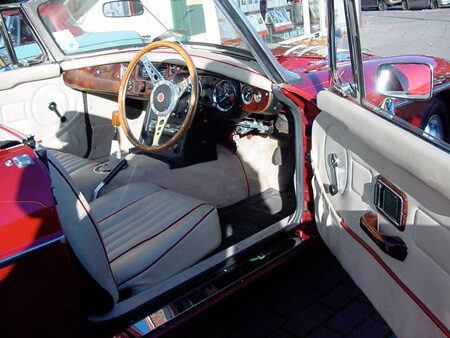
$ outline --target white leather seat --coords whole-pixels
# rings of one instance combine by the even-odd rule
[[[90,201],[91,195],[95,188],[106,175],[107,174],[102,174],[94,173],[94,168],[100,163],[96,161],[91,160],[72,154],[53,149],[49,151],[59,162],[74,182],[76,187],[81,191],[88,201]]]
[[[207,203],[166,189],[149,183],[138,182],[126,185],[116,189],[97,199],[91,203],[91,213],[97,223],[104,244],[114,277],[120,289],[132,287],[135,292],[153,285],[195,263],[219,245],[221,240],[221,233],[216,209]]]
[[[135,293],[152,286],[192,265],[217,247],[221,241],[221,232],[217,211],[214,207],[204,202],[149,183],[133,183],[122,186],[108,193],[89,204],[78,190],[68,173],[52,154],[48,154],[48,161],[58,212],[64,233],[75,254],[85,269],[91,276],[110,296],[114,303],[118,301],[118,290],[129,289]]]
[[[59,162],[64,168],[68,174],[72,176],[72,174],[78,171],[83,171],[85,172],[93,170],[95,166],[99,164],[98,162],[91,160],[69,153],[58,150],[53,149],[49,151]]]

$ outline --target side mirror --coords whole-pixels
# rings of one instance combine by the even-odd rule
[[[421,63],[388,63],[378,65],[377,70],[377,92],[381,95],[386,97],[416,100],[427,100],[432,97],[433,89],[433,69],[429,64]]]
[[[130,0],[126,1],[120,0],[122,1],[113,1],[107,2],[103,4],[103,15],[106,17],[129,17],[142,15],[144,11],[144,6],[140,0]]]

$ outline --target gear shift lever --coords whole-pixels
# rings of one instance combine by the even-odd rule
[[[110,155],[109,161],[101,164],[95,168],[95,172],[109,172],[115,168],[119,163],[121,158],[121,154],[119,136],[119,132],[120,122],[119,118],[118,111],[113,111],[112,116],[113,135],[111,146]]]

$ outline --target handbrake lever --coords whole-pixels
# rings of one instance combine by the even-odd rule
[[[128,160],[124,159],[117,164],[117,165],[100,183],[95,189],[92,194],[92,196],[91,201],[95,200],[98,196],[98,195],[102,188],[110,182],[126,165]]]

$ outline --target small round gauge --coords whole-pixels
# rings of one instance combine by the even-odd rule
[[[244,86],[242,89],[241,95],[243,103],[247,105],[252,103],[253,99],[253,89],[249,86]]]
[[[236,99],[236,89],[234,85],[229,81],[225,80],[220,80],[215,86],[213,93],[213,100],[216,105],[217,109],[225,112],[230,110],[234,106]]]

